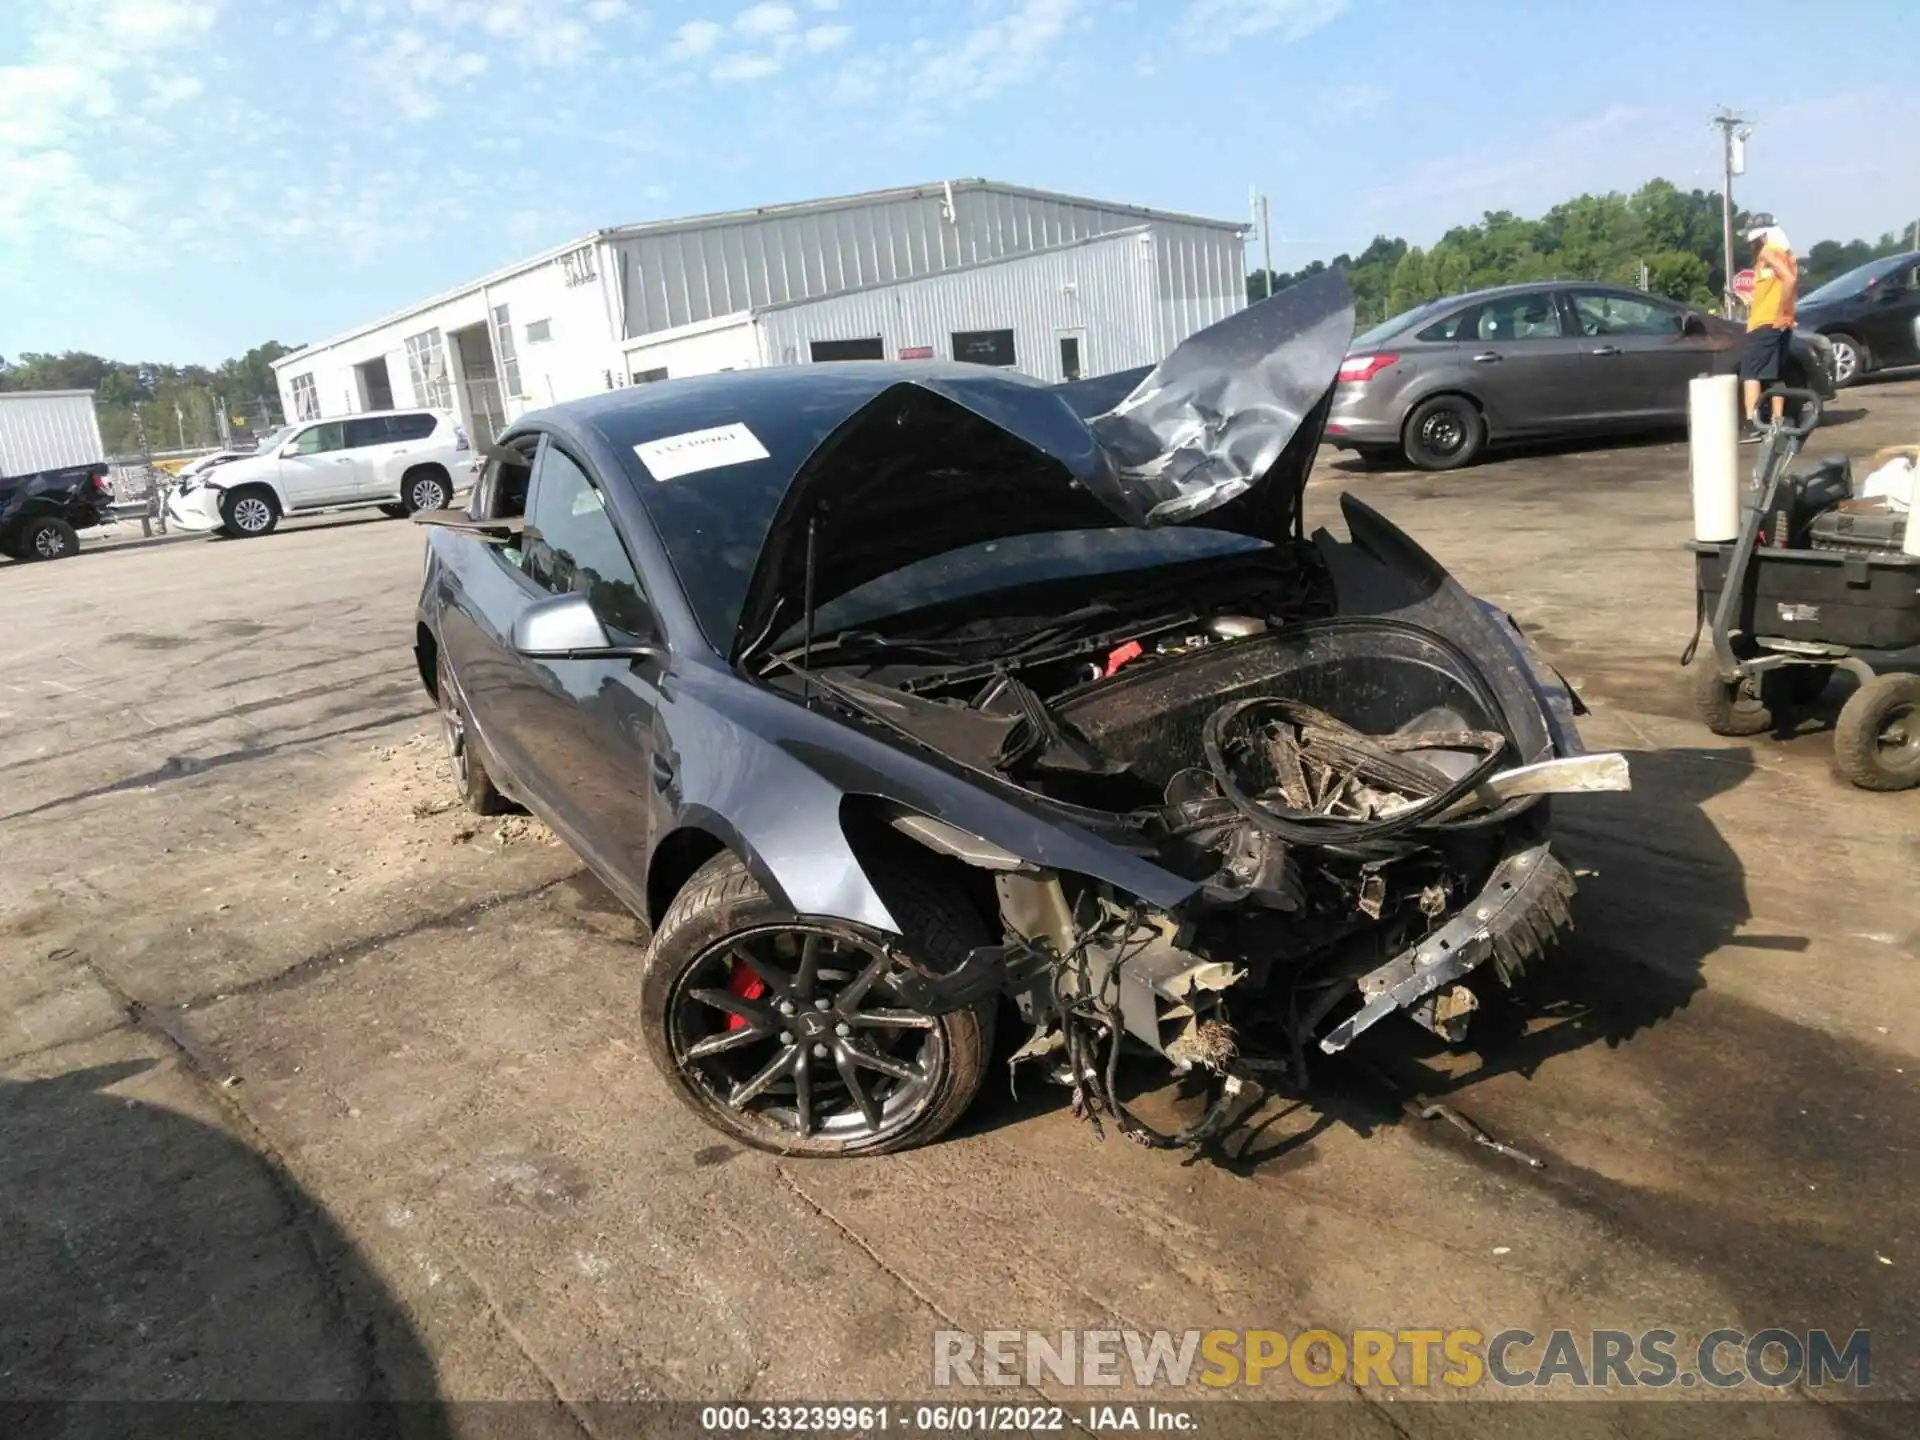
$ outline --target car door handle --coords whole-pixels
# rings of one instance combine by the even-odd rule
[[[1620,347],[1607,345],[1593,348],[1590,353],[1596,356],[1616,356],[1623,353]]]
[[[1486,364],[1491,363],[1497,363],[1503,360],[1503,356],[1497,352],[1483,352],[1473,356],[1472,360],[1476,363]]]
[[[345,465],[354,463],[350,457],[337,457],[332,463]]]

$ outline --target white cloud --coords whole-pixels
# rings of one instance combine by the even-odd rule
[[[762,40],[785,34],[796,28],[798,21],[797,13],[789,5],[774,3],[758,3],[739,13],[732,24],[736,32],[751,39]]]
[[[820,12],[836,12],[840,7],[840,0],[809,0],[810,8]]]
[[[142,248],[132,222],[141,209],[137,182],[119,175],[100,151],[131,136],[165,137],[149,115],[192,97],[191,78],[168,75],[186,48],[213,27],[220,8],[216,0],[67,0],[21,19],[20,62],[0,67],[0,243],[0,248],[22,249],[31,242],[65,236],[90,260],[139,256]]]
[[[150,92],[155,104],[164,108],[187,102],[199,96],[204,88],[203,83],[198,77],[190,75],[171,75],[159,78],[153,85]]]
[[[585,8],[588,19],[597,23],[605,23],[618,18],[627,12],[626,0],[590,0]]]
[[[1032,79],[1046,69],[1056,43],[1083,5],[1083,0],[1022,0],[1002,17],[962,33],[952,45],[924,44],[909,47],[914,56],[897,76],[900,91],[921,108],[955,108],[983,100],[1004,89]]]
[[[852,35],[852,27],[844,24],[812,26],[805,32],[804,41],[809,53],[821,54],[841,46]]]
[[[1191,0],[1179,23],[1179,31],[1190,48],[1205,52],[1220,52],[1230,47],[1234,42],[1258,36],[1269,36],[1287,42],[1299,40],[1334,21],[1347,10],[1349,0]]]
[[[685,23],[679,27],[667,48],[668,56],[675,58],[697,58],[712,52],[724,34],[723,27],[711,21],[700,20]]]
[[[781,61],[769,55],[745,54],[736,54],[723,57],[708,71],[713,80],[724,83],[756,80],[777,73],[781,68]]]

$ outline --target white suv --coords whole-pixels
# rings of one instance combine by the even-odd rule
[[[167,500],[168,519],[186,530],[217,530],[236,537],[261,536],[273,531],[282,516],[373,505],[394,516],[448,507],[456,490],[454,475],[467,473],[471,456],[467,436],[450,413],[430,408],[379,412],[292,425],[270,436],[253,455],[214,466],[182,481]]]

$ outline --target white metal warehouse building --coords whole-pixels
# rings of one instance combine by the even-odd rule
[[[731,369],[852,359],[956,360],[1010,366],[1051,381],[1105,373],[1158,360],[1187,335],[1245,307],[1244,225],[975,179],[603,230],[288,355],[274,364],[288,420],[330,417],[411,404],[454,409],[472,432],[489,439],[523,411],[618,386]]]

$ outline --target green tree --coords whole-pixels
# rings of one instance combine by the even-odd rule
[[[1715,298],[1708,282],[1708,265],[1699,255],[1677,250],[1664,250],[1647,257],[1648,288],[1653,292],[1687,304],[1711,305]]]
[[[1411,247],[1404,253],[1392,270],[1388,299],[1388,313],[1397,314],[1414,308],[1435,297],[1437,292],[1432,288],[1424,253],[1419,247]]]

